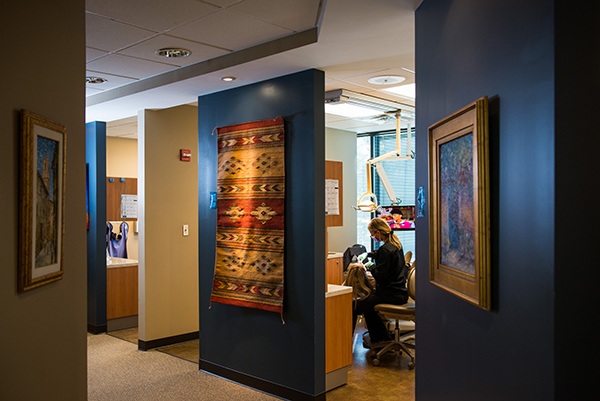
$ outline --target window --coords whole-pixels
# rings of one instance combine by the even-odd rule
[[[396,132],[384,132],[358,135],[357,140],[357,200],[365,193],[367,188],[366,164],[368,160],[390,152],[396,149]],[[415,181],[415,159],[409,160],[389,161],[381,162],[396,194],[402,200],[401,205],[415,205],[416,198]],[[357,212],[357,242],[363,244],[369,248],[371,241],[367,227],[370,220],[375,214]],[[390,205],[391,202],[377,174],[373,168],[372,175],[372,186],[373,192],[377,197],[378,205]],[[415,231],[396,231],[405,252],[410,251],[415,252]],[[401,143],[402,153],[406,154],[407,144],[407,129],[402,129],[401,134]],[[415,129],[411,128],[411,150],[415,152]]]

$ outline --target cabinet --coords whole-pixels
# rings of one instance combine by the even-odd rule
[[[132,266],[112,267],[107,269],[107,319],[114,319],[138,314],[138,264]]]
[[[328,285],[328,291],[326,294],[326,314],[325,312],[326,324],[325,330],[326,336],[326,356],[325,360],[326,370],[326,392],[347,383],[348,377],[348,366],[352,364],[353,360],[352,349],[352,288],[343,286],[332,285]]]
[[[342,257],[331,257],[327,259],[326,272],[326,284],[330,284],[341,285],[343,281],[343,266]]]

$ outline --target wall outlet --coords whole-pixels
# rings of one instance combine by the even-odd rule
[[[188,225],[183,225],[183,227],[182,232],[183,236],[188,236],[189,234],[189,230]]]

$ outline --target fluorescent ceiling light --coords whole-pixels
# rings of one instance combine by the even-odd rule
[[[380,90],[387,92],[402,96],[407,97],[414,99],[416,98],[416,87],[415,83],[411,83],[413,84],[402,85],[383,89]]]
[[[378,115],[382,113],[381,111],[365,107],[354,105],[344,102],[339,102],[335,103],[325,103],[325,113],[330,114],[341,116],[349,118],[368,117]]]

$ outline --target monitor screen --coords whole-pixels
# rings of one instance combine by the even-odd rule
[[[393,230],[414,230],[415,226],[414,222],[415,218],[415,205],[403,206],[382,206],[376,210],[375,217],[380,217],[387,221],[390,226]]]

